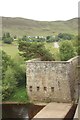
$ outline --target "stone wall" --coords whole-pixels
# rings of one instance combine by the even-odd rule
[[[77,93],[76,89],[78,85],[78,79],[79,81],[78,72],[78,68],[77,70],[78,62],[78,57],[74,57],[76,58],[73,58],[68,61],[45,61],[35,60],[27,61],[26,69],[27,83],[27,92],[29,97],[32,103],[33,101],[44,102],[48,102],[52,101],[61,102],[70,102],[74,100],[75,100],[75,95],[77,100],[78,91]]]
[[[73,58],[68,61],[69,63],[69,67],[68,74],[69,78],[70,90],[72,100],[78,100],[78,89],[79,75],[79,68],[78,70],[79,61],[78,63],[79,57],[75,57]]]

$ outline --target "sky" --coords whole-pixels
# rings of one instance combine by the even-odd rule
[[[63,20],[68,20],[73,18],[78,17],[78,4],[79,0],[0,0],[0,16],[11,17],[20,17],[30,19],[42,21],[48,21]]]

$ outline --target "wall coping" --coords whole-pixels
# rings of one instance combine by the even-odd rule
[[[26,61],[26,65],[28,63],[36,63],[34,62],[41,63],[59,63],[66,64],[70,63],[74,60],[78,58],[79,58],[79,56],[75,56],[77,57],[74,57],[70,59],[67,61],[41,61],[40,58],[34,59],[33,59]]]
[[[76,56],[72,58],[67,61],[70,62],[80,57],[78,56]]]

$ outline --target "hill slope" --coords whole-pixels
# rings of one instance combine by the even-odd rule
[[[20,18],[14,18],[6,17],[2,17],[2,22],[3,32],[9,32],[13,35],[21,36],[24,35],[29,35],[33,36],[40,35],[46,36],[44,35],[51,35],[56,34],[61,32],[65,32],[75,34],[77,34],[78,24],[78,19],[76,18],[66,21],[50,21],[52,22],[48,21],[37,21],[28,19]]]

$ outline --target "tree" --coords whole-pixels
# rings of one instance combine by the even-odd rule
[[[11,37],[9,32],[7,32],[6,35],[7,38]]]
[[[49,50],[46,49],[43,43],[37,42],[31,42],[33,43],[21,41],[19,43],[18,49],[19,47],[20,55],[22,56],[27,60],[35,58],[41,58],[41,60],[48,61],[54,60],[53,56],[52,55],[49,51]]]
[[[2,89],[3,91],[2,92],[3,100],[7,98],[11,95],[12,91],[13,93],[16,86],[18,87],[20,86],[24,86],[26,81],[26,70],[22,69],[24,68],[18,63],[20,62],[16,63],[13,59],[9,58],[11,57],[9,56],[3,51],[2,52]],[[1,85],[0,87],[1,89]]]
[[[2,39],[3,41],[6,37],[5,32],[2,37]]]
[[[9,97],[11,94],[15,89],[17,82],[13,71],[9,66],[6,72],[5,71],[5,76],[2,82],[2,98],[3,100]]]
[[[2,80],[4,78],[6,70],[8,69],[6,68],[12,64],[12,61],[9,55],[7,55],[3,50],[2,52]]]
[[[74,49],[70,41],[66,40],[66,41],[61,42],[60,47],[59,46],[61,60],[64,61],[68,60],[73,57],[74,57],[75,53],[74,55]]]
[[[51,36],[47,36],[46,38],[47,40],[51,38]]]
[[[14,39],[17,39],[17,36],[15,34]]]
[[[17,86],[20,86],[18,87],[25,85],[26,83],[26,69],[24,68],[23,70],[22,68],[19,64],[15,63],[14,67],[13,65],[13,70],[15,78],[17,82]]]
[[[25,34],[22,38],[23,41],[27,41],[27,38]]]
[[[60,39],[69,40],[73,39],[74,37],[74,35],[67,33],[59,33],[58,36]]]
[[[2,39],[4,43],[11,44],[13,42],[13,38],[11,37],[10,33],[4,33]]]
[[[79,35],[74,37],[76,38],[73,40],[71,40],[72,43],[75,49],[76,55],[80,55],[80,36]]]

